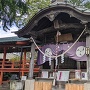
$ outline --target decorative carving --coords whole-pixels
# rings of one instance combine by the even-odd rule
[[[55,15],[54,14],[50,14],[50,15],[45,16],[48,18],[49,18],[50,21],[53,21],[55,19]]]
[[[60,28],[58,20],[54,20],[54,27],[55,29],[59,29]]]

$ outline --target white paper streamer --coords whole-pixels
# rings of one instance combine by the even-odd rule
[[[58,65],[58,61],[57,57],[55,58],[56,62],[55,65],[56,63],[56,67]]]
[[[61,57],[61,63],[64,63],[64,54],[62,54]]]

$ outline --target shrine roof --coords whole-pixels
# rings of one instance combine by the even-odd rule
[[[81,33],[84,28],[84,25],[87,24],[87,26],[90,30],[90,10],[85,8],[77,7],[70,4],[56,3],[58,4],[54,4],[48,7],[41,10],[33,16],[27,24],[27,25],[23,27],[23,28],[16,32],[14,33],[16,34],[20,37],[30,38],[31,36],[35,38],[37,40],[41,42],[45,42],[43,41],[47,42],[45,41],[48,40],[51,42],[55,41],[55,36],[58,29],[62,34],[69,33],[71,33],[74,37],[75,38],[79,36],[75,36]],[[54,21],[57,20],[58,20],[59,26],[59,28],[57,29],[54,26]]]
[[[23,27],[23,28],[16,32],[14,33],[17,34],[19,36],[26,36],[30,34],[33,34],[29,32],[32,31],[32,30],[36,32],[38,31],[37,28],[33,29],[34,27],[38,25],[38,23],[41,19],[45,17],[47,18],[50,16],[48,15],[53,15],[53,14],[57,16],[59,13],[63,12],[68,13],[71,17],[75,17],[83,22],[90,22],[90,10],[85,8],[78,7],[68,4],[61,4],[57,3],[59,4],[52,5],[39,11],[40,12],[36,13],[36,16],[35,14],[31,20],[30,18],[30,20],[27,24],[27,25]],[[46,22],[42,20],[42,22],[40,22],[40,24],[44,22]],[[41,27],[39,30],[42,29]]]
[[[0,43],[11,42],[22,41],[26,41],[30,39],[21,37],[20,38],[17,36],[14,37],[10,37],[0,38]]]

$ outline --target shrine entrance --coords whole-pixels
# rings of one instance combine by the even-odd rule
[[[32,42],[32,60],[30,68],[29,77],[32,78],[33,76],[32,70],[33,68],[33,61],[35,48],[36,46],[39,52],[37,60],[38,65],[42,65],[43,63],[43,68],[47,69],[47,67],[44,67],[48,65],[48,68],[55,72],[57,71],[57,67],[60,67],[60,71],[62,67],[65,71],[66,67],[68,68],[68,71],[71,71],[75,72],[75,69],[81,69],[82,72],[81,65],[85,65],[85,66],[84,72],[87,72],[90,76],[90,70],[89,72],[90,64],[90,54],[86,55],[86,48],[87,46],[90,47],[89,41],[90,27],[90,12],[81,11],[80,9],[73,6],[69,4],[61,4],[63,3],[58,4],[58,2],[56,2],[57,4],[52,5],[38,12],[28,23],[25,27],[14,33],[16,34],[20,37],[30,38],[30,39]],[[71,66],[67,66],[63,65],[63,64],[67,64],[66,63]],[[88,77],[88,81],[90,79],[89,75]],[[63,51],[62,53],[58,53],[61,51]],[[41,66],[41,71],[43,71],[42,68]],[[69,58],[67,57],[68,55],[69,57]],[[72,60],[70,59],[71,57],[72,59]],[[58,65],[61,64],[62,63],[62,65]],[[41,48],[38,47],[40,46]],[[69,60],[64,60],[67,59]],[[51,70],[46,70],[49,71]],[[37,40],[37,44],[36,42]],[[61,63],[60,61],[61,59]],[[86,65],[84,64],[88,64]],[[87,70],[86,68],[87,66]],[[70,72],[66,72],[68,73]],[[54,47],[51,47],[52,46]],[[77,61],[74,61],[75,60]],[[82,62],[84,63],[81,63]]]

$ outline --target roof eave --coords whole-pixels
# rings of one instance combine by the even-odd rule
[[[63,12],[67,13],[73,17],[75,17],[85,23],[86,23],[90,22],[90,13],[89,12],[85,12],[81,11],[80,10],[75,8],[76,7],[68,4],[57,4],[59,5],[54,5],[41,10],[35,15],[34,15],[30,21],[29,21],[27,25],[18,31],[14,33],[16,34],[20,37],[24,37],[25,35],[29,36],[28,35],[30,36],[30,33],[28,32],[31,32],[33,27],[37,24],[40,19],[47,16],[47,15],[54,14],[58,13]]]

